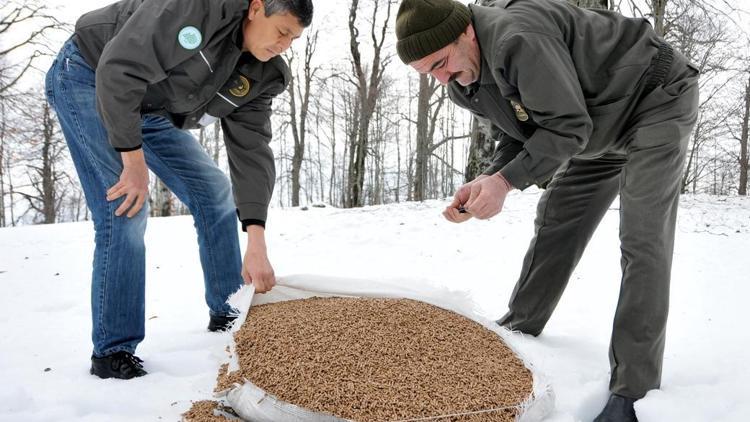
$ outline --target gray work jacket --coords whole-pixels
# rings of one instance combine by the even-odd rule
[[[484,173],[489,174],[499,171],[515,188],[524,189],[532,184],[541,185],[548,181],[560,165],[572,158],[594,158],[622,147],[623,132],[627,127],[627,119],[637,103],[644,88],[651,62],[661,41],[645,19],[630,19],[611,11],[582,9],[557,0],[500,0],[486,6],[471,5],[473,26],[480,46],[482,63],[479,80],[467,88],[454,81],[448,86],[451,100],[489,123],[491,135],[498,141],[492,165]]]
[[[243,50],[242,24],[247,15],[249,0],[123,0],[83,15],[76,23],[75,40],[83,56],[96,71],[96,93],[98,110],[108,132],[110,143],[119,151],[137,150],[142,144],[141,119],[142,114],[157,114],[169,118],[177,128],[194,129],[221,119],[228,156],[235,203],[241,220],[265,222],[275,180],[275,167],[273,153],[269,145],[272,135],[270,119],[272,99],[286,89],[290,76],[287,66],[279,56],[264,64]]]

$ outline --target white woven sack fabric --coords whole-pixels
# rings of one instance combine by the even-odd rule
[[[393,279],[379,280],[370,280],[304,275],[281,277],[271,292],[261,295],[253,295],[252,287],[244,287],[230,299],[230,303],[239,309],[243,309],[262,304],[314,297],[331,297],[335,296],[379,298],[401,298],[417,300],[456,312],[480,324],[499,335],[524,363],[533,375],[533,394],[522,406],[522,410],[517,418],[517,422],[537,422],[543,420],[554,409],[554,394],[548,380],[513,346],[514,336],[479,314],[466,295],[435,287],[427,283],[419,283],[412,279],[406,280]],[[217,397],[225,399],[240,417],[252,422],[343,422],[348,420],[323,413],[311,411],[280,400],[246,380],[243,384],[217,394]],[[234,361],[230,363],[229,371],[239,368],[233,350]],[[247,310],[240,317],[240,321],[244,321]],[[236,324],[233,331],[238,330],[240,324]],[[251,305],[246,303],[252,299]]]

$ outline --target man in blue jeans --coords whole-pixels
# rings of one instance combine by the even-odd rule
[[[196,228],[210,318],[209,331],[227,330],[237,315],[225,300],[244,283],[253,283],[258,293],[270,290],[276,281],[266,253],[264,230],[275,178],[270,119],[272,99],[284,90],[289,80],[288,68],[280,56],[311,22],[313,10],[311,0],[123,0],[80,17],[73,37],[66,42],[46,76],[47,97],[56,111],[92,215],[96,234],[91,294],[93,351],[91,373],[100,377],[128,379],[147,374],[134,350],[144,337],[145,241],[149,168],[190,208]],[[227,148],[232,184],[186,130],[206,126],[220,119]],[[247,252],[241,261],[235,213],[248,235]]]

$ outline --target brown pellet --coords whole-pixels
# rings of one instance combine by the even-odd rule
[[[183,422],[230,422],[230,420],[222,416],[218,416],[214,415],[214,410],[219,406],[218,402],[205,400],[193,403],[193,405],[190,410],[182,414]]]
[[[251,309],[245,323],[235,335],[236,351],[241,370],[228,374],[225,367],[219,377],[217,390],[222,390],[245,378],[281,400],[315,411],[330,413],[342,418],[365,422],[380,422],[430,418],[436,421],[513,421],[518,412],[518,406],[532,395],[532,375],[516,355],[507,347],[499,336],[473,321],[458,314],[418,301],[401,299],[335,298],[313,298],[256,306]],[[439,416],[479,412],[493,409],[502,410],[463,416]]]

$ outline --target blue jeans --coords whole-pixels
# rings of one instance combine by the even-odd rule
[[[46,93],[49,102],[56,111],[92,215],[95,231],[95,246],[91,294],[93,355],[99,358],[122,350],[133,353],[144,337],[145,281],[145,250],[144,237],[148,212],[148,203],[132,218],[115,216],[114,212],[124,199],[108,202],[105,192],[119,180],[123,167],[120,155],[108,142],[107,132],[97,112],[95,94],[95,71],[87,64],[73,40],[67,40],[46,76]],[[177,129],[164,116],[144,115],[142,123],[143,150],[148,167],[164,182],[191,211],[197,232],[200,257],[204,275],[205,297],[211,315],[227,315],[235,312],[226,302],[227,298],[242,285],[241,264],[236,215],[229,181],[189,132]]]

